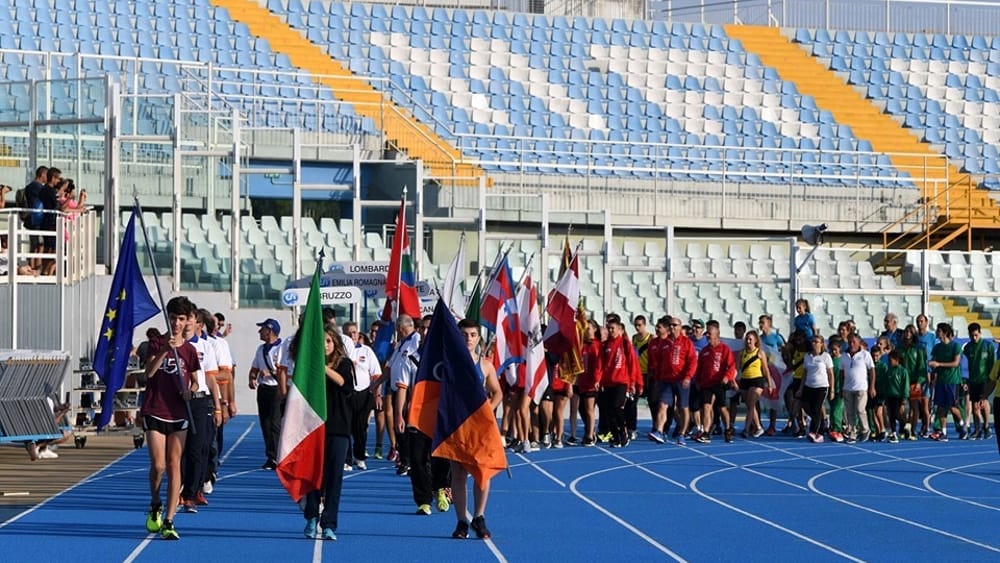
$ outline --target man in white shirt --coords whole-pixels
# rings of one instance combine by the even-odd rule
[[[204,494],[212,494],[220,462],[220,453],[224,448],[224,427],[228,420],[236,415],[237,411],[235,399],[234,374],[235,364],[228,341],[217,330],[217,319],[215,315],[209,315],[205,320],[206,334],[210,335],[208,340],[215,348],[218,361],[218,372],[215,378],[219,389],[222,414],[221,423],[217,426],[214,438],[211,442],[207,475],[203,490]]]
[[[855,334],[850,334],[848,344],[848,350],[841,357],[840,365],[843,376],[843,392],[845,404],[845,415],[846,443],[854,443],[859,439],[863,442],[867,440],[869,435],[868,419],[865,411],[868,399],[875,396],[875,375],[874,362],[870,353],[863,348],[861,336]],[[860,422],[861,429],[860,438],[856,432],[856,425]]]
[[[382,373],[381,367],[373,350],[362,342],[360,338],[360,332],[356,323],[349,322],[342,325],[343,334],[351,339],[352,343],[353,357],[355,368],[355,391],[352,397],[353,405],[352,439],[353,457],[357,468],[362,470],[366,469],[366,443],[368,431],[369,421],[374,405],[374,395],[375,390],[372,385]]]
[[[273,317],[257,324],[259,337],[263,343],[257,349],[249,373],[249,388],[257,391],[258,416],[265,445],[266,460],[261,469],[275,470],[277,466],[277,446],[280,433],[282,404],[283,400],[279,392],[277,376],[277,368],[281,359],[280,324]]]
[[[205,335],[205,322],[210,313],[204,309],[198,309],[184,334],[197,351],[201,369],[195,373],[195,380],[192,384],[192,397],[190,402],[195,432],[189,435],[184,449],[183,488],[181,494],[181,504],[185,512],[197,512],[197,506],[208,505],[202,490],[208,469],[210,445],[215,435],[215,429],[221,422],[221,409],[219,388],[217,383],[218,363],[216,348]]]
[[[396,325],[398,341],[387,364],[390,380],[390,389],[394,394],[393,398],[394,402],[393,409],[395,419],[393,429],[397,434],[399,456],[397,474],[404,475],[409,472],[409,451],[406,442],[407,427],[406,420],[408,415],[409,403],[408,389],[412,386],[417,370],[419,359],[420,337],[415,328],[415,324],[412,318],[406,315],[399,315]]]

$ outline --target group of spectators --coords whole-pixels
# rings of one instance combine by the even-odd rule
[[[34,179],[22,189],[16,191],[5,185],[0,186],[0,209],[12,205],[19,209],[18,218],[24,229],[34,232],[47,231],[53,234],[31,234],[29,238],[31,258],[17,265],[17,273],[21,275],[54,275],[56,271],[56,259],[38,256],[44,254],[56,254],[56,232],[60,214],[68,221],[73,220],[74,216],[86,210],[86,189],[77,190],[74,180],[62,177],[62,172],[56,167],[39,166],[35,171]],[[8,242],[5,235],[0,240],[3,249],[6,251]],[[16,195],[13,202],[7,202],[7,196],[12,192]],[[64,241],[69,241],[69,231],[64,228]],[[0,262],[0,273],[9,266],[4,262]]]

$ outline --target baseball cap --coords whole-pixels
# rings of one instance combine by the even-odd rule
[[[259,327],[264,327],[270,330],[276,335],[280,335],[280,324],[274,318],[269,318],[264,321],[256,324]]]
[[[690,324],[694,327],[698,327],[703,328],[705,327],[705,324],[703,320],[699,319],[692,319]]]

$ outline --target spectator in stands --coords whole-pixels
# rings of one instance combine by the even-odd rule
[[[6,275],[8,272],[8,259],[7,255],[8,245],[7,235],[0,235],[0,275]],[[17,266],[17,275],[39,275],[38,271],[31,267],[30,262],[24,261]],[[6,194],[12,190],[11,186],[4,185],[0,185],[0,209],[6,208]],[[6,215],[0,215],[0,231],[6,232],[6,227],[8,219]]]
[[[893,349],[897,348],[901,345],[903,336],[903,330],[898,327],[898,317],[893,313],[889,312],[885,316],[883,321],[885,330],[880,336],[887,338],[892,345]]]
[[[40,229],[41,213],[36,212],[44,207],[41,201],[41,192],[47,182],[48,174],[48,168],[40,165],[36,170],[34,180],[25,186],[25,199],[27,208],[34,211],[25,215],[24,228],[30,230]],[[30,240],[30,252],[40,254],[45,246],[41,236],[31,235]],[[29,265],[36,271],[41,271],[41,259],[32,257],[29,261]]]
[[[54,254],[56,250],[56,241],[55,234],[58,216],[56,212],[60,211],[57,188],[61,180],[61,171],[57,168],[48,168],[46,184],[39,191],[39,200],[45,213],[35,213],[35,228],[53,233],[49,235],[44,235],[42,242],[42,252],[48,254]],[[41,271],[43,275],[55,275],[57,262],[54,258],[47,258],[42,261]]]
[[[8,219],[8,215],[4,214],[0,214],[0,233],[5,233],[0,235],[0,249],[6,250],[8,244],[6,232],[7,232]],[[12,188],[9,186],[4,184],[0,184],[0,209],[4,209],[6,206],[6,200],[7,194],[11,192]]]
[[[265,445],[266,460],[261,469],[274,471],[277,466],[277,447],[281,423],[282,399],[279,394],[277,375],[277,367],[280,362],[281,341],[280,336],[280,324],[273,317],[257,324],[259,338],[263,342],[257,349],[249,373],[249,389],[257,391],[258,414]]]
[[[810,311],[810,306],[808,300],[804,299],[798,299],[795,303],[796,316],[793,320],[793,331],[801,331],[803,332],[807,342],[812,339],[813,335],[818,333],[814,316]]]

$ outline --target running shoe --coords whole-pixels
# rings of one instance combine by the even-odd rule
[[[992,436],[992,432],[989,426],[988,425],[984,427],[983,432],[983,439],[986,440],[991,438]]]
[[[209,480],[204,482],[202,492],[205,494],[212,494],[214,491],[214,486],[211,480]]]
[[[822,434],[815,434],[814,443],[824,443],[824,438]]]
[[[161,526],[159,531],[162,539],[169,540],[179,540],[179,535],[174,526],[172,521],[168,520],[164,520]]]
[[[594,440],[592,439],[586,438],[580,443],[584,447],[593,447],[596,445]]]
[[[908,440],[913,441],[917,441],[918,439],[917,435],[915,433],[911,432],[908,436]]]
[[[323,528],[321,536],[323,540],[337,541],[337,537],[334,530],[331,528]]]
[[[374,457],[377,461],[383,459],[382,445],[381,447],[380,445],[375,447]]]
[[[194,500],[190,499],[183,499],[181,504],[184,512],[189,513],[197,513],[198,511],[197,505]]]
[[[606,443],[610,442],[612,438],[612,434],[610,432],[606,432],[598,435],[598,440],[601,442]]]
[[[703,444],[710,444],[712,440],[711,439],[710,433],[706,432],[700,432],[693,440],[697,442]]]
[[[427,515],[427,516],[431,515],[431,508],[429,504],[422,504],[417,506],[416,515]]]
[[[683,435],[678,435],[676,440],[676,444],[679,446],[687,446],[686,441]]]
[[[850,436],[846,438],[845,441],[847,444],[854,444],[856,443],[856,439],[852,436]]]
[[[261,469],[268,470],[272,471],[276,469],[277,465],[273,460],[267,460],[261,467]]]
[[[398,461],[399,457],[398,450],[397,452],[396,448],[391,446],[389,452],[387,459],[389,461],[394,462]]]
[[[579,442],[575,436],[570,436],[570,437],[566,439],[566,444],[569,445],[575,445]]]
[[[487,539],[491,538],[491,534],[486,525],[484,517],[481,515],[473,518],[471,525],[472,530],[476,533],[477,537],[481,539]]]
[[[357,460],[355,464],[356,468],[363,471],[367,469],[367,465],[365,460]]]
[[[804,429],[799,428],[795,433],[794,436],[797,438],[802,438],[806,436],[808,432]]]
[[[947,435],[946,435],[939,431],[935,431],[928,436],[932,440],[942,442],[948,442]]]
[[[815,433],[809,432],[806,437],[809,442],[816,442],[817,435]]]
[[[727,428],[724,432],[724,439],[726,443],[733,443],[734,439],[734,432],[732,428]]]
[[[316,539],[318,536],[318,518],[309,518],[303,532],[305,537],[311,539]]]
[[[468,537],[470,527],[468,522],[463,521],[459,521],[457,524],[455,529],[452,534],[452,538],[459,539],[467,539]]]
[[[983,432],[982,428],[975,428],[971,434],[969,438],[971,440],[978,440],[982,439],[982,436]]]
[[[563,442],[561,439],[558,439],[554,440],[551,447],[555,449],[560,449],[564,447]]]
[[[161,529],[162,523],[162,505],[156,504],[157,505],[152,505],[146,519],[146,528],[149,533],[156,533]]]
[[[408,475],[410,469],[409,466],[405,465],[399,465],[399,466],[396,471],[397,476],[404,476]]]
[[[836,431],[831,431],[829,435],[831,440],[835,442],[836,443],[843,443],[844,441],[844,437],[840,432]]]
[[[345,463],[344,466],[344,472],[349,472],[353,471],[353,466],[349,463]]]
[[[445,490],[443,488],[437,490],[436,497],[436,507],[439,512],[447,512],[450,506],[450,504],[445,494]]]
[[[766,434],[767,436],[772,437],[776,435],[776,432],[774,427],[772,426],[767,429]]]
[[[753,438],[758,438],[762,437],[765,433],[764,429],[759,428],[752,434]]]
[[[652,431],[647,434],[647,438],[651,441],[660,444],[664,444],[665,442],[663,435],[661,433]]]
[[[898,444],[900,440],[896,433],[891,433],[888,438],[888,442],[894,444]]]
[[[957,429],[958,433],[958,440],[969,440],[969,432],[965,424],[961,424]]]

